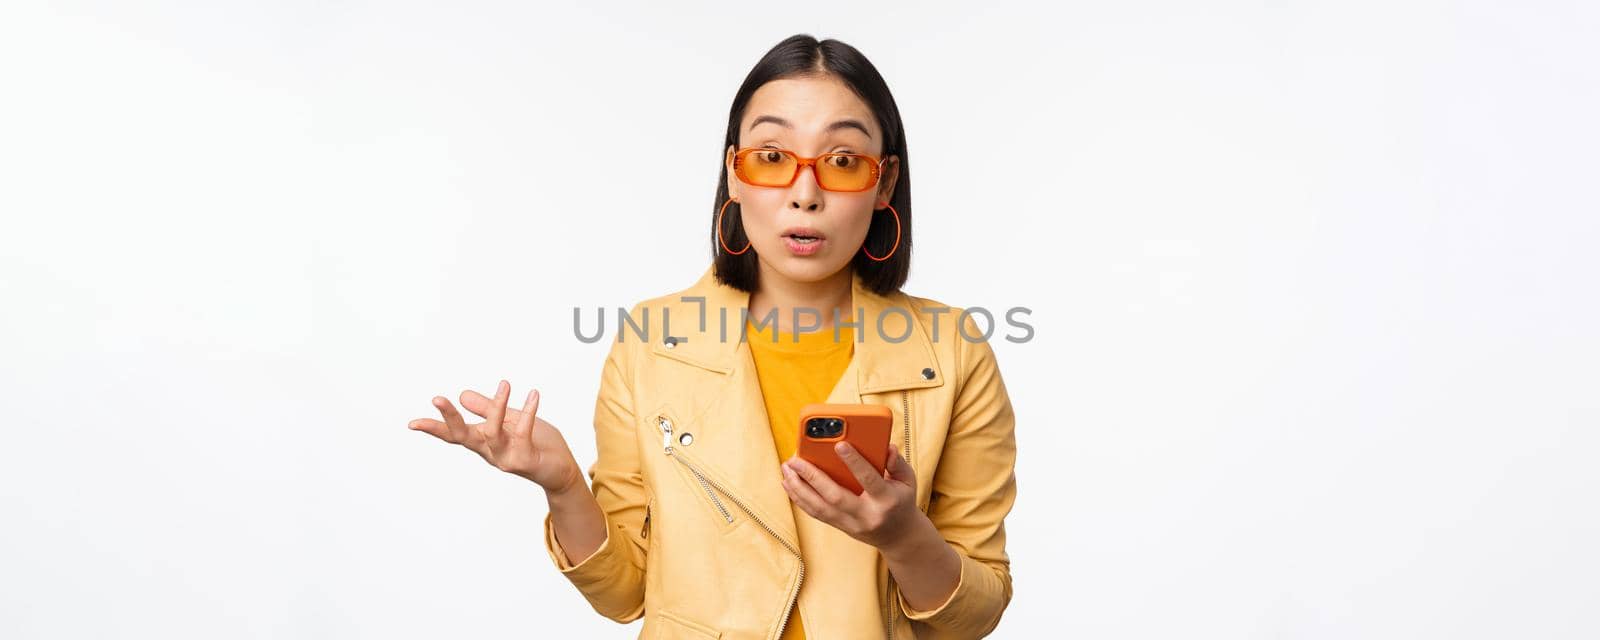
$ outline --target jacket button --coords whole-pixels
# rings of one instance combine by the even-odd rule
[[[685,432],[680,435],[679,440],[681,445],[687,446],[693,443],[693,435],[689,432]]]
[[[931,368],[924,368],[921,372],[922,377],[926,380],[932,380],[935,376],[935,371]]]
[[[674,348],[678,342],[678,338],[671,336],[667,336],[664,341],[665,348],[670,349]]]

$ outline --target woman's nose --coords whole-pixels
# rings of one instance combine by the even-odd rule
[[[803,166],[790,191],[791,208],[807,211],[817,211],[821,209],[823,204],[821,190],[816,179],[813,168]]]

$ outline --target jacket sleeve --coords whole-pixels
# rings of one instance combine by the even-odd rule
[[[646,542],[641,536],[647,502],[636,441],[631,385],[632,375],[628,351],[635,343],[614,342],[604,363],[594,416],[597,456],[587,471],[593,493],[606,518],[607,537],[593,554],[572,564],[557,541],[550,514],[545,517],[544,534],[547,551],[558,569],[580,592],[598,613],[615,621],[625,623],[640,618],[644,610]]]
[[[961,573],[957,587],[945,603],[930,611],[914,611],[897,591],[900,606],[910,619],[926,626],[934,638],[979,638],[993,631],[1012,597],[1012,586],[1003,520],[1011,509],[1016,497],[1014,415],[992,348],[987,341],[972,342],[958,335],[956,364],[960,376],[947,437],[932,483],[932,492],[927,514],[946,540],[961,555]],[[966,335],[978,336],[983,334],[968,317]]]

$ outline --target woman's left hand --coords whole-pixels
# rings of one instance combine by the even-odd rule
[[[846,442],[838,442],[834,449],[864,489],[860,496],[835,481],[819,468],[796,455],[782,463],[783,485],[791,500],[812,517],[837,528],[856,539],[884,550],[896,542],[912,540],[919,521],[932,522],[916,507],[916,479],[910,466],[890,445],[885,473],[878,473],[855,448]]]

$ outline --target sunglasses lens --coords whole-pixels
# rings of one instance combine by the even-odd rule
[[[757,186],[784,186],[790,183],[795,174],[798,163],[793,156],[778,150],[766,149],[756,149],[742,154],[736,158],[736,172],[739,178],[745,182]]]
[[[840,191],[860,191],[871,187],[876,181],[876,164],[861,156],[840,154],[826,154],[819,158],[814,168],[820,185],[826,189]]]

